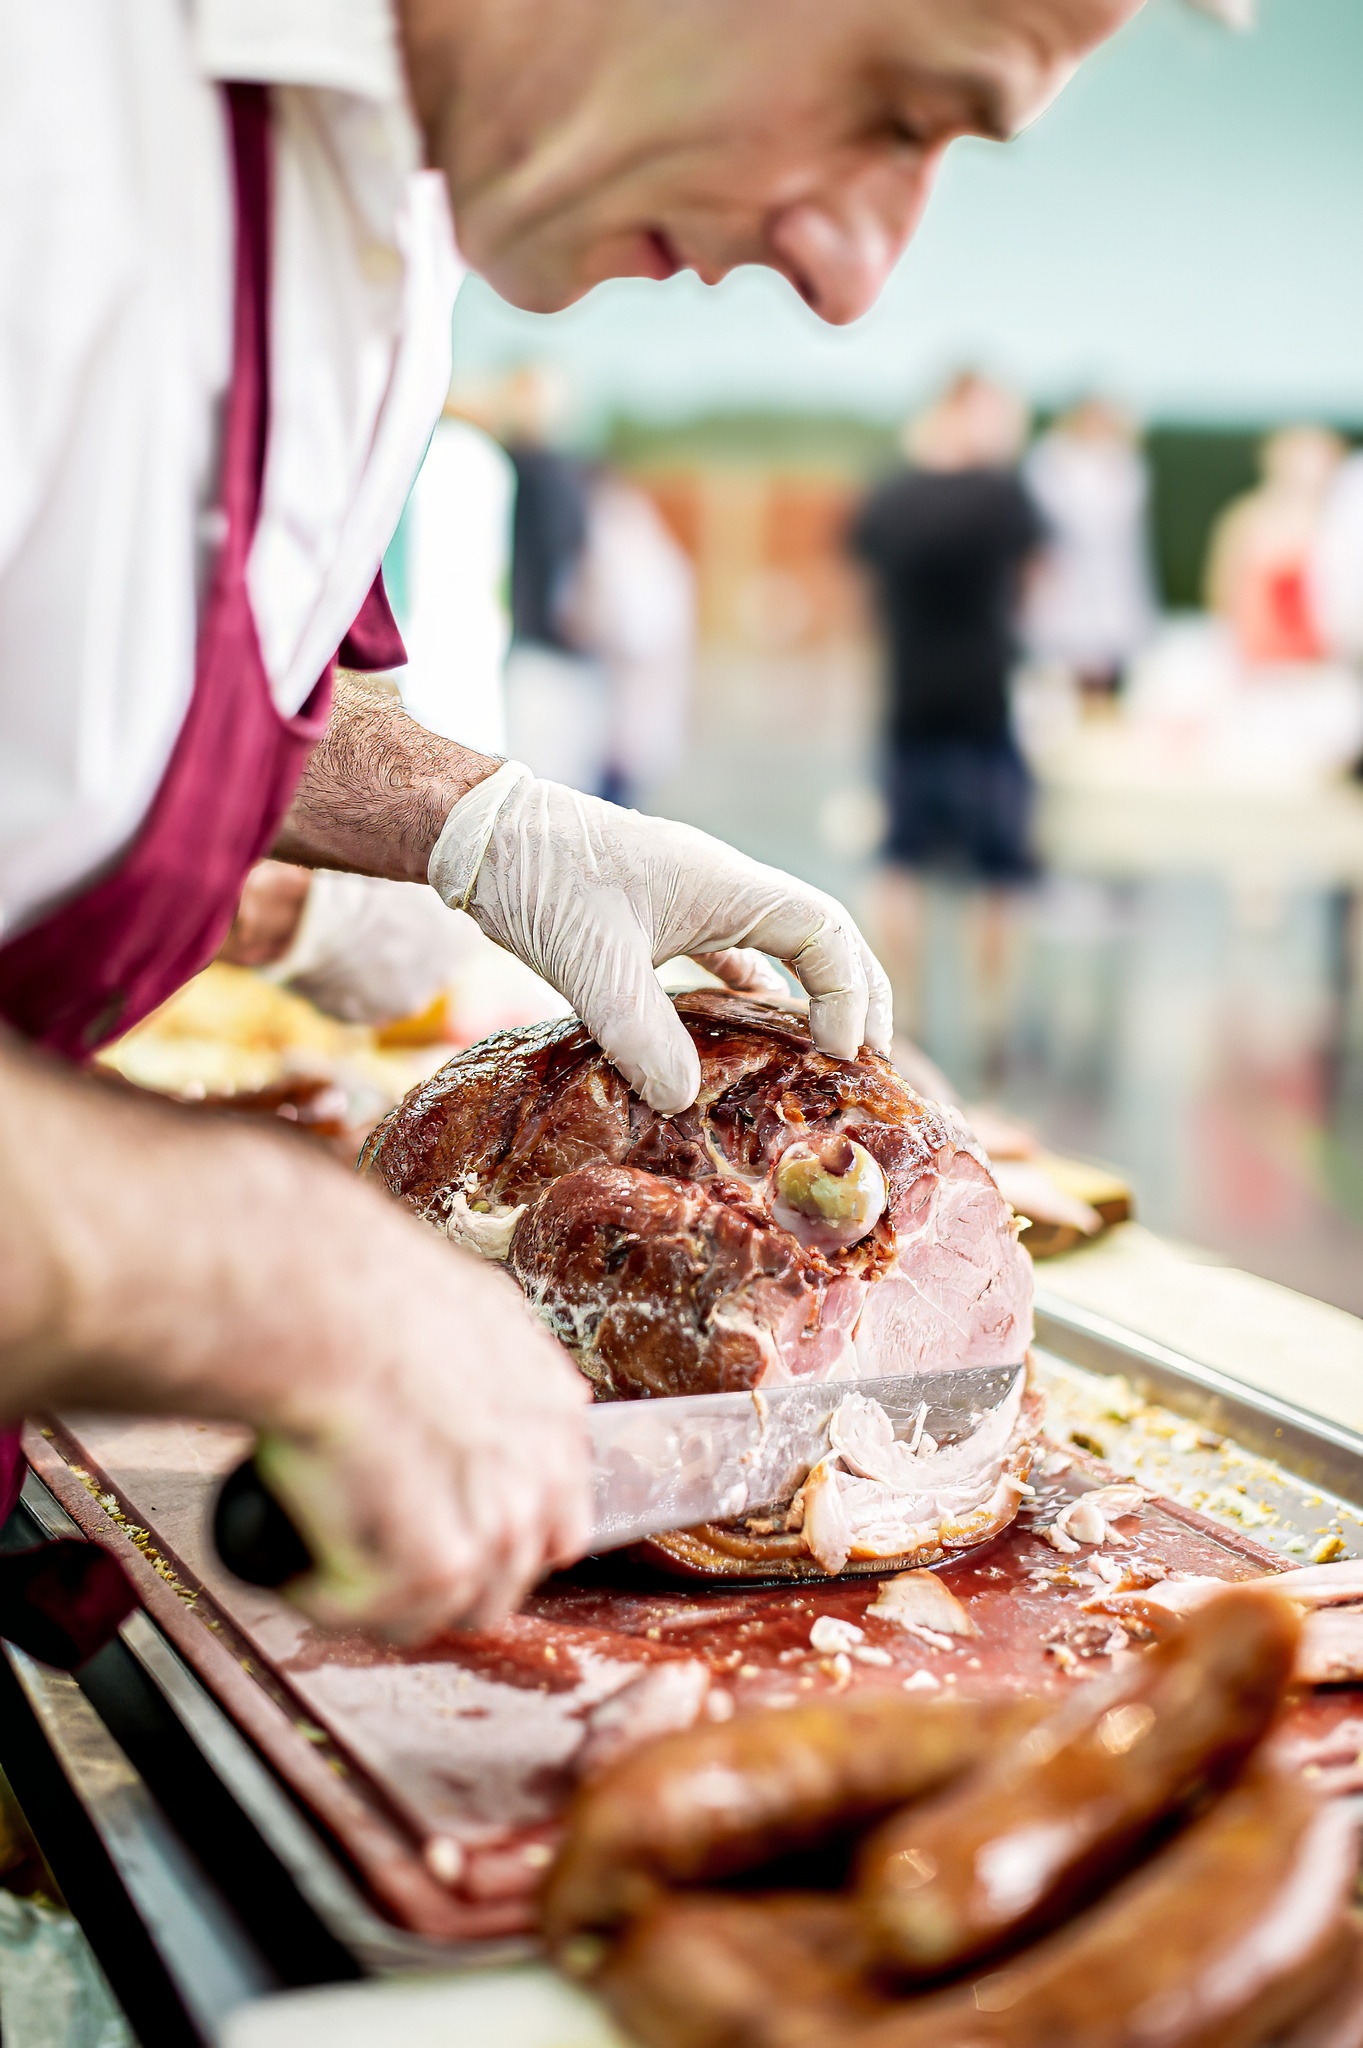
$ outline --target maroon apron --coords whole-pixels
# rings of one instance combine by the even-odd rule
[[[268,423],[268,317],[270,261],[270,127],[265,87],[238,83],[227,87],[237,209],[232,373],[224,421],[219,504],[224,534],[200,624],[190,705],[157,792],[136,836],[109,872],[0,949],[0,1015],[19,1035],[77,1062],[142,1019],[212,959],[228,932],[248,871],[273,845],[309,753],[326,726],[335,664],[331,663],[297,716],[285,717],[273,701],[249,600],[245,571],[259,511]],[[387,670],[407,659],[378,576],[338,655],[346,665]],[[16,1432],[0,1433],[0,1521],[16,1501],[24,1467]],[[0,1592],[0,1633],[11,1634],[11,1592],[17,1560],[9,1560]],[[73,1545],[46,1548],[48,1577],[60,1572],[53,1548],[80,1550],[96,1569],[104,1553]],[[107,1640],[106,1610],[119,1604],[106,1598],[92,1603]],[[54,1583],[52,1610],[62,1609],[61,1587]]]

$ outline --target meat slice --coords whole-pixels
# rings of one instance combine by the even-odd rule
[[[985,1158],[954,1109],[925,1102],[873,1051],[845,1064],[817,1053],[803,1020],[746,999],[707,990],[676,999],[700,1056],[702,1087],[696,1108],[669,1119],[637,1100],[580,1025],[568,1021],[502,1033],[454,1060],[411,1094],[374,1132],[360,1164],[455,1241],[506,1261],[530,1300],[605,1398],[674,1395],[1018,1361],[1031,1336],[1031,1268]]]
[[[1363,1676],[1363,1574],[1363,1560],[1344,1559],[1337,1562],[1283,1571],[1237,1584],[1266,1587],[1294,1604],[1305,1616],[1293,1673],[1296,1683],[1311,1686],[1358,1682]],[[1186,1578],[1173,1577],[1144,1589],[1105,1592],[1084,1603],[1087,1611],[1109,1613],[1160,1638],[1183,1618],[1199,1611],[1225,1591],[1225,1580],[1194,1575]]]

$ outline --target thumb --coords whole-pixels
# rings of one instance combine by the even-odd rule
[[[612,933],[599,932],[600,941],[573,976],[575,985],[562,990],[594,1038],[636,1094],[661,1115],[674,1115],[692,1105],[699,1092],[701,1076],[697,1051],[673,1004],[657,978],[647,940],[633,916],[625,911]]]

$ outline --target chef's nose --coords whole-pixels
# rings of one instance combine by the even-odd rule
[[[769,219],[767,233],[772,253],[814,311],[831,324],[845,324],[863,315],[874,303],[921,216],[935,171],[939,153],[921,155],[908,165],[900,161],[865,166],[816,195],[785,206]]]

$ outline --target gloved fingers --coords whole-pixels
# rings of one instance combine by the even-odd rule
[[[885,1056],[889,1057],[893,1036],[893,996],[888,976],[878,959],[864,940],[858,934],[862,960],[868,987],[868,1001],[865,1028],[865,1042]]]
[[[551,977],[634,1092],[663,1116],[676,1114],[693,1104],[700,1089],[700,1065],[694,1044],[656,976],[649,939],[627,904],[621,898],[613,903],[599,902],[573,946],[569,973]]]
[[[786,962],[810,996],[810,1026],[815,1045],[829,1057],[854,1060],[866,1035],[869,994],[863,939],[852,921],[833,900],[811,893],[793,898],[764,918],[746,935],[750,943]]]
[[[765,996],[789,997],[789,985],[762,952],[750,947],[734,947],[708,953],[692,953],[690,957],[736,992],[753,994],[760,999]]]

